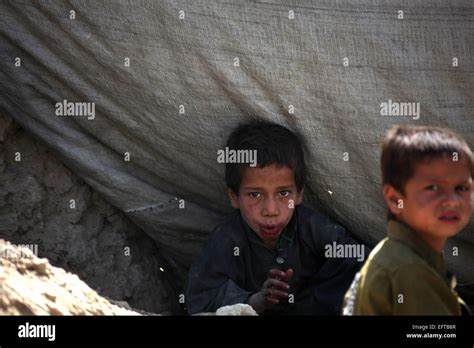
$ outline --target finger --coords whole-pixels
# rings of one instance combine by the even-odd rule
[[[282,279],[283,281],[288,282],[292,277],[294,273],[293,269],[291,268],[289,268],[285,273],[285,274]]]
[[[268,274],[268,278],[281,278],[285,276],[285,272],[282,271],[277,269],[271,269]]]
[[[279,299],[270,297],[265,297],[265,302],[268,304],[274,305],[279,303]]]
[[[283,291],[278,290],[273,288],[269,288],[264,292],[266,300],[267,299],[275,299],[284,298],[288,298],[288,293]]]
[[[282,290],[285,291],[289,289],[289,285],[286,283],[280,280],[270,278],[268,279],[267,280],[267,287],[273,287],[278,290]]]

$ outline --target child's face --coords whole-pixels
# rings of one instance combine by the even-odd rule
[[[389,185],[385,185],[384,190],[385,199],[392,213],[418,233],[424,240],[436,250],[441,252],[447,239],[456,234],[468,224],[472,211],[471,203],[472,183],[471,175],[468,165],[465,161],[453,161],[448,158],[437,158],[425,163],[421,163],[416,166],[414,175],[408,180],[405,186],[405,194],[402,195]],[[399,205],[401,199],[404,206]]]
[[[293,170],[287,167],[278,167],[275,165],[271,165],[261,168],[257,167],[253,168],[249,167],[243,170],[239,192],[237,197],[229,188],[227,192],[230,200],[233,207],[239,209],[245,221],[257,234],[261,238],[269,244],[274,246],[279,236],[292,217],[296,205],[300,204],[302,200],[303,192],[297,192]]]

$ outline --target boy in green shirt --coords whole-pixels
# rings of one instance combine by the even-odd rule
[[[472,213],[471,201],[473,169],[473,155],[468,145],[460,136],[447,129],[431,127],[395,126],[388,133],[382,147],[381,164],[383,183],[383,195],[389,210],[388,237],[381,241],[371,253],[364,266],[356,276],[344,299],[343,314],[348,315],[454,315],[469,314],[469,309],[455,291],[456,282],[454,277],[448,273],[443,257],[443,249],[448,238],[457,235],[468,223]]]

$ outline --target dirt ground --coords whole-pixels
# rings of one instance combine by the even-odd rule
[[[0,315],[140,315],[139,313],[114,305],[91,288],[76,275],[57,267],[52,266],[47,259],[34,256],[34,248],[21,247],[15,246],[8,242],[0,239]]]

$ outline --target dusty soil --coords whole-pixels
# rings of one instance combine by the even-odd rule
[[[57,267],[52,266],[47,259],[36,257],[33,252],[35,248],[18,247],[0,238],[0,315],[140,315],[139,313],[114,305],[91,288],[76,275]]]

